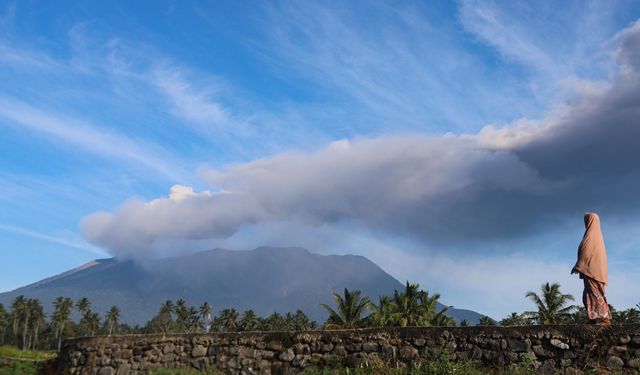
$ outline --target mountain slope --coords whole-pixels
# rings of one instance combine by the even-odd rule
[[[96,260],[70,271],[0,295],[0,302],[8,306],[12,299],[21,294],[41,300],[47,309],[51,309],[52,301],[59,296],[67,296],[75,300],[81,297],[87,297],[92,301],[93,309],[103,314],[111,305],[118,305],[122,311],[122,322],[142,325],[156,313],[160,304],[166,300],[184,298],[190,305],[199,305],[206,301],[211,304],[216,312],[223,308],[252,309],[263,316],[276,312],[284,313],[301,309],[318,322],[323,322],[328,314],[318,305],[325,303],[332,304],[332,292],[339,292],[344,288],[361,290],[363,295],[369,295],[373,301],[377,301],[377,296],[402,289],[403,285],[365,257],[349,255],[318,255],[301,248],[278,248],[263,247],[250,251],[233,251],[218,249],[185,256],[148,261],[143,263],[110,259]],[[458,311],[465,316],[457,317],[457,310],[452,310],[450,316],[475,322],[481,315],[468,311]]]

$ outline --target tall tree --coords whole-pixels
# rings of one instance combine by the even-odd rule
[[[477,325],[480,326],[496,326],[495,321],[487,316],[482,316],[479,320]]]
[[[393,325],[393,320],[392,316],[395,304],[394,306],[392,299],[389,296],[383,295],[379,297],[379,301],[377,305],[372,303],[371,306],[372,311],[371,320],[372,325],[378,327],[385,327]]]
[[[73,307],[73,301],[69,298],[58,297],[54,302],[54,311],[52,315],[52,320],[56,328],[56,332],[58,340],[57,350],[60,351],[61,346],[62,338],[66,324],[69,322],[71,314]]]
[[[152,326],[161,331],[164,336],[170,331],[173,325],[173,315],[175,311],[175,305],[171,300],[167,300],[161,304],[160,309],[158,315],[152,319]]]
[[[429,292],[420,290],[419,284],[414,284],[407,282],[404,291],[400,292],[396,290],[392,300],[392,311],[391,318],[395,325],[404,326],[422,326],[445,325],[453,325],[453,320],[445,315],[448,308],[444,308],[439,312],[436,311],[440,294],[429,295]]]
[[[9,315],[6,310],[3,304],[0,304],[0,345],[3,345],[5,342],[6,332],[9,325]]]
[[[199,312],[200,318],[202,321],[204,329],[204,332],[209,332],[211,325],[212,315],[211,317],[212,312],[212,308],[211,305],[206,302],[204,302],[199,308]]]
[[[105,320],[107,324],[108,332],[109,337],[113,332],[114,328],[117,327],[120,315],[120,310],[117,306],[113,305],[109,310],[106,315]]]
[[[239,325],[239,330],[244,331],[253,331],[257,329],[259,323],[256,315],[253,310],[247,310],[243,312],[240,318]]]
[[[38,299],[29,299],[27,302],[27,308],[29,311],[29,316],[28,325],[30,333],[28,340],[27,348],[35,349],[38,343],[40,329],[44,326],[45,322],[45,316],[44,311],[42,305]]]
[[[85,313],[85,317],[83,318],[84,322],[84,324],[87,330],[87,334],[90,336],[95,336],[95,335],[98,330],[100,326],[100,315],[97,313],[90,310]]]
[[[520,314],[516,312],[512,312],[509,316],[501,320],[500,323],[501,326],[522,326],[527,325],[527,319]]]
[[[81,315],[85,315],[89,312],[91,308],[91,304],[90,300],[86,297],[82,297],[78,300],[77,300],[75,305],[76,309]]]
[[[218,318],[219,318],[222,329],[227,332],[233,332],[238,330],[238,323],[239,313],[235,309],[231,308],[232,309],[225,309],[220,312]]]
[[[567,306],[569,302],[574,300],[573,296],[569,294],[562,294],[560,290],[560,285],[556,283],[551,284],[547,282],[541,286],[541,296],[531,291],[526,294],[526,297],[532,300],[535,304],[538,310],[537,312],[530,312],[529,314],[534,316],[539,324],[556,324],[561,323],[567,320],[574,306]]]
[[[325,325],[328,329],[343,328],[355,328],[363,326],[369,317],[367,314],[371,303],[369,297],[361,297],[361,291],[357,290],[351,291],[345,288],[342,295],[337,293],[333,293],[336,305],[336,310],[325,304],[320,305],[328,311],[330,315]]]
[[[316,328],[316,322],[311,320],[302,310],[298,309],[293,315],[293,329],[297,331],[310,330]]]

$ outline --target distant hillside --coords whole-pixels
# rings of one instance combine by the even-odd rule
[[[81,297],[89,297],[94,310],[102,314],[112,305],[118,305],[122,311],[122,321],[132,324],[142,324],[151,318],[158,310],[160,304],[166,300],[184,298],[189,304],[199,305],[206,301],[214,307],[214,313],[224,308],[252,309],[262,316],[277,312],[284,313],[301,309],[317,322],[323,322],[328,315],[319,305],[323,303],[332,304],[332,292],[340,292],[343,288],[358,289],[375,301],[380,294],[392,295],[395,289],[402,289],[403,285],[365,257],[350,255],[318,255],[301,248],[283,248],[261,247],[250,251],[234,251],[219,249],[201,252],[190,255],[149,261],[143,263],[110,259],[96,260],[64,273],[0,295],[0,303],[7,305],[19,294],[42,300],[46,309],[51,309],[52,301],[59,296],[68,296],[75,300]],[[474,324],[482,315],[472,311],[453,309],[449,315],[459,320],[464,319]]]

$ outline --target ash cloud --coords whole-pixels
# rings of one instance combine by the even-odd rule
[[[640,23],[636,23],[614,37],[620,69],[609,87],[578,92],[574,100],[559,107],[542,120],[521,120],[504,128],[486,127],[476,135],[446,135],[439,137],[404,135],[335,142],[314,153],[287,153],[215,170],[204,170],[201,176],[214,187],[214,192],[194,192],[187,187],[174,186],[170,196],[148,202],[132,200],[111,213],[94,213],[83,220],[82,227],[87,240],[120,256],[132,256],[146,252],[164,241],[227,238],[247,226],[264,223],[287,222],[316,226],[347,222],[372,230],[413,237],[423,241],[442,244],[519,237],[541,230],[588,210],[598,210],[605,215],[622,216],[638,213],[640,181],[639,159],[640,139]]]

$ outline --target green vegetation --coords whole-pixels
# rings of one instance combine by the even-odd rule
[[[213,371],[201,372],[201,371],[181,369],[160,369],[152,371],[148,375],[215,375],[219,373]]]
[[[392,367],[381,361],[375,362],[360,368],[338,368],[308,369],[301,374],[306,375],[455,375],[480,375],[491,373],[498,375],[533,375],[535,372],[532,361],[528,359],[504,369],[493,371],[489,371],[478,367],[470,361],[452,361],[445,349],[435,360],[424,362],[418,365],[407,367]]]
[[[437,294],[430,296],[427,291],[420,290],[419,284],[414,284],[407,282],[403,291],[395,291],[393,297],[379,296],[379,304],[372,303],[368,297],[362,297],[359,290],[350,291],[345,288],[342,296],[334,292],[335,309],[327,305],[321,305],[331,314],[323,328],[330,329],[344,329],[351,328],[397,326],[403,327],[410,326],[455,326],[453,319],[445,315],[447,308],[436,311],[438,300],[441,296]]]
[[[34,375],[38,374],[38,368],[37,364],[33,362],[17,361],[12,361],[8,366],[0,367],[0,375]]]
[[[531,291],[526,294],[526,297],[532,300],[538,309],[538,312],[533,312],[528,314],[533,320],[539,324],[557,324],[569,321],[570,314],[575,308],[573,305],[567,306],[569,302],[574,300],[573,296],[569,294],[562,294],[560,291],[560,285],[556,283],[551,284],[547,282],[541,286],[541,296]]]
[[[12,346],[3,345],[5,346],[0,346],[0,357],[8,357],[16,359],[37,361],[46,360],[50,359],[56,356],[56,352],[50,351],[27,350],[23,351]]]

